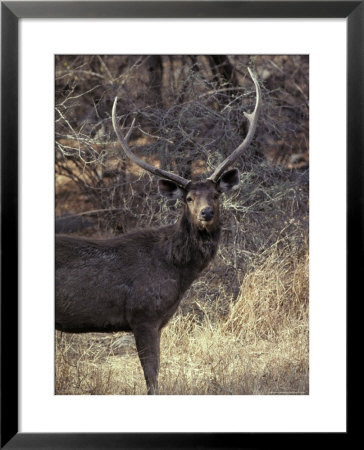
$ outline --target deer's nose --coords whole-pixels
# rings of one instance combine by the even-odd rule
[[[203,220],[208,221],[212,219],[214,215],[214,210],[212,207],[208,207],[201,210],[200,214],[201,220]]]

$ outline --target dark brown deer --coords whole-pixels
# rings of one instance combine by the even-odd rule
[[[256,105],[252,114],[244,113],[249,122],[249,131],[243,142],[219,165],[211,176],[203,181],[190,181],[179,176],[150,165],[133,154],[127,143],[133,124],[125,137],[121,133],[116,116],[116,98],[112,110],[112,123],[122,148],[130,159],[144,169],[162,178],[158,181],[160,194],[170,199],[181,199],[184,204],[183,212],[179,220],[173,225],[131,232],[112,239],[100,240],[61,236],[56,236],[56,329],[73,333],[94,332],[133,331],[135,337],[137,349],[144,372],[148,394],[158,393],[158,381],[161,331],[175,312],[186,290],[216,254],[220,235],[219,204],[220,194],[228,192],[239,184],[239,171],[235,168],[226,171],[250,144],[256,128],[261,102],[259,83],[249,69],[256,88]]]

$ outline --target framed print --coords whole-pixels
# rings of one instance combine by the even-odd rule
[[[355,287],[361,266],[356,262],[362,231],[363,63],[363,2],[330,1],[246,2],[242,1],[26,2],[2,2],[1,173],[2,192],[1,406],[1,446],[7,448],[254,448],[276,439],[291,446],[298,433],[303,441],[335,432],[335,439],[347,439],[346,300]],[[190,236],[209,236],[209,250],[219,203],[223,202],[223,227],[216,261],[185,295],[185,310],[170,320],[162,345],[158,386],[159,343],[152,319],[164,292],[179,299],[191,283],[181,287],[182,279],[192,278],[191,264],[206,266],[196,237],[186,254]],[[54,246],[54,213],[57,217],[55,230],[67,234],[72,227],[89,227],[81,239],[67,236]],[[147,297],[142,311],[114,302],[126,293],[136,304]],[[237,170],[228,151],[250,148]],[[178,215],[185,226],[182,240],[173,226]],[[120,259],[110,249],[116,238],[124,256]],[[136,340],[125,344],[124,328],[133,330]],[[165,313],[164,327],[178,306],[173,304]],[[123,311],[122,324],[114,322],[114,310]],[[249,300],[249,291],[259,284],[261,291]],[[175,246],[161,248],[161,235]],[[77,311],[69,315],[71,297]],[[244,187],[237,188],[239,171]],[[93,295],[105,306],[90,302]],[[200,350],[191,354],[191,342]],[[173,275],[169,263],[170,254],[173,258]]]

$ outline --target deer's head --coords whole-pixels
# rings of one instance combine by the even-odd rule
[[[222,193],[226,193],[237,187],[240,181],[238,168],[228,169],[251,143],[256,129],[261,103],[261,97],[260,88],[256,78],[249,68],[248,69],[256,89],[256,102],[254,110],[251,114],[243,113],[249,122],[249,130],[244,140],[215,170],[212,175],[205,180],[201,181],[191,181],[171,172],[166,171],[151,165],[137,157],[131,150],[128,145],[128,140],[133,129],[135,118],[126,136],[123,136],[117,122],[116,115],[116,111],[117,97],[115,99],[112,111],[112,116],[113,126],[122,148],[126,154],[131,160],[142,168],[160,177],[159,184],[159,192],[164,196],[170,199],[181,199],[185,204],[185,209],[188,219],[200,230],[212,231],[219,225],[219,198]]]
[[[180,199],[184,203],[186,215],[189,221],[199,230],[213,231],[219,224],[219,200],[222,193],[228,192],[238,186],[240,180],[238,168],[224,172],[216,183],[209,179],[201,181],[190,182],[186,187],[182,188],[172,181],[164,179],[159,180],[159,192],[164,196],[171,200]]]

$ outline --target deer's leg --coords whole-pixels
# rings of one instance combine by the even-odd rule
[[[147,391],[148,395],[158,394],[158,378],[160,354],[160,335],[161,333],[158,327],[144,327],[137,327],[133,329],[138,353],[144,373],[147,386]]]

